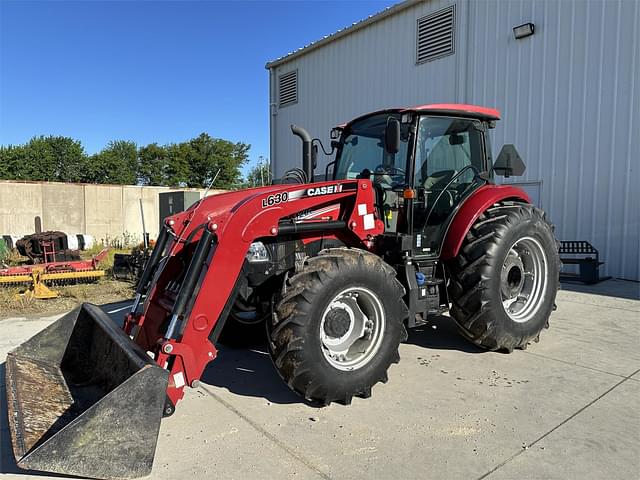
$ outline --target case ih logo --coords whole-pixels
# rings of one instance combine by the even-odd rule
[[[336,185],[324,186],[312,188],[307,189],[307,196],[314,196],[330,194],[338,193],[342,192],[343,187],[340,183]]]

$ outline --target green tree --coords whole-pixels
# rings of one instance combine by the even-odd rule
[[[81,180],[87,160],[87,156],[80,142],[69,137],[57,136],[41,136],[32,138],[26,145],[16,146],[0,147],[0,174],[2,178],[7,179],[49,181],[76,182]]]
[[[249,170],[245,180],[245,185],[248,187],[254,187],[270,185],[273,179],[270,166],[269,160],[261,156],[258,160],[258,163]]]
[[[221,139],[214,138],[203,132],[197,137],[189,141],[189,156],[190,174],[188,182],[189,187],[207,187],[216,175],[215,188],[232,188],[240,183],[241,177],[240,167],[247,161],[250,145],[242,143],[235,143]]]
[[[139,150],[137,176],[139,182],[146,185],[166,185],[170,186],[206,188],[210,185],[212,180],[216,178],[214,186],[218,188],[233,188],[239,185],[242,177],[240,168],[247,161],[250,145],[239,142],[235,143],[222,139],[213,138],[205,132],[188,141],[164,146],[153,144],[143,147]]]
[[[25,148],[23,145],[0,146],[0,179],[11,180],[29,180],[26,176],[26,166],[25,161],[26,157]]]
[[[0,178],[5,179],[116,184],[162,185],[185,187],[207,187],[215,177],[215,188],[234,188],[241,184],[241,167],[247,161],[250,145],[240,142],[236,143],[212,137],[205,132],[192,139],[184,142],[162,146],[155,143],[139,148],[132,141],[113,141],[97,154],[87,156],[80,142],[67,137],[46,136],[34,137],[25,145],[0,147]]]
[[[111,142],[100,152],[90,157],[86,174],[83,180],[91,183],[114,184],[135,184],[137,179],[138,155],[136,144],[130,141],[124,141],[120,140]]]
[[[167,184],[167,170],[169,158],[166,147],[160,146],[156,143],[154,143],[140,148],[138,154],[138,169],[137,174],[138,182],[143,185],[152,185],[159,186]]]
[[[165,185],[175,187],[182,187],[189,186],[190,170],[190,163],[191,149],[187,143],[181,143],[179,144],[172,144],[166,147],[167,153],[166,176]]]

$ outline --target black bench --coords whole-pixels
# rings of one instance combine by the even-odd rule
[[[561,261],[565,265],[579,265],[579,273],[575,274],[567,272],[561,272],[560,279],[567,280],[578,280],[587,284],[593,284],[611,278],[607,277],[601,278],[599,274],[599,266],[605,263],[599,260],[599,251],[587,241],[560,241],[561,245],[559,251]]]

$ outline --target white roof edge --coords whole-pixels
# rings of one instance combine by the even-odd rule
[[[425,0],[405,0],[385,9],[349,26],[339,30],[336,32],[325,36],[321,39],[310,43],[296,50],[274,60],[267,62],[265,66],[266,69],[271,69],[305,54],[340,38],[344,37],[395,14]]]

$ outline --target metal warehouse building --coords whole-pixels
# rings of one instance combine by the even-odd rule
[[[497,153],[505,142],[515,144],[528,167],[524,176],[504,181],[521,184],[539,206],[545,209],[556,226],[559,240],[587,240],[600,250],[605,274],[632,280],[640,279],[640,97],[640,2],[636,0],[564,1],[537,1],[411,0],[399,4],[267,64],[270,74],[270,119],[272,168],[276,177],[300,163],[300,141],[291,134],[289,124],[299,124],[328,145],[330,128],[361,114],[383,108],[434,103],[470,103],[499,108],[503,116],[493,134],[493,150]],[[327,158],[319,155],[319,173],[323,173]]]

